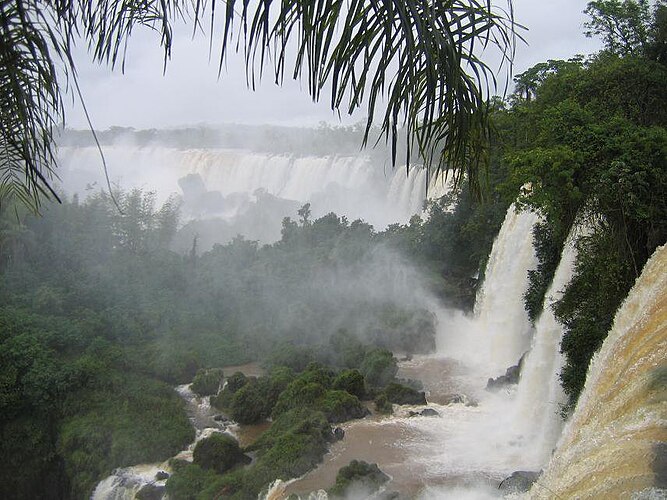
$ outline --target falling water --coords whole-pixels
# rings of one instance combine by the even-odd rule
[[[147,146],[115,145],[104,148],[111,182],[124,189],[139,188],[156,191],[158,201],[164,201],[170,194],[180,192],[178,180],[189,174],[195,174],[200,177],[207,191],[219,193],[226,207],[233,205],[241,197],[250,200],[261,191],[280,199],[303,203],[310,202],[314,217],[320,216],[333,211],[352,220],[360,218],[372,224],[379,230],[392,223],[406,223],[412,215],[421,212],[426,192],[426,171],[416,165],[406,174],[405,168],[387,169],[364,156],[311,156],[299,157],[288,154],[268,154],[236,149],[181,149],[162,146]],[[59,150],[59,159],[62,181],[67,191],[83,195],[90,189],[106,188],[98,150],[92,147],[64,147]],[[220,208],[208,215],[224,216],[227,212]],[[286,216],[296,216],[290,204]],[[445,189],[438,183],[439,191]]]
[[[573,275],[576,257],[576,239],[584,231],[576,226],[567,239],[551,284],[545,295],[542,312],[535,325],[535,330],[530,350],[525,357],[514,403],[514,424],[525,443],[524,456],[524,467],[528,469],[538,469],[546,463],[562,431],[563,421],[559,411],[565,402],[565,396],[560,383],[559,376],[563,361],[560,345],[564,329],[563,325],[557,321],[553,311],[553,306],[562,296],[563,291]]]
[[[508,367],[515,364],[530,346],[532,328],[523,303],[523,295],[528,285],[528,270],[536,268],[537,262],[532,242],[532,228],[539,218],[535,213],[528,211],[518,211],[511,204],[498,235],[495,239],[486,269],[484,282],[478,293],[475,306],[475,316],[471,319],[454,313],[450,314],[448,331],[442,336],[440,352],[468,363],[477,364],[483,378],[500,375]]]
[[[614,324],[600,350],[593,358],[590,364],[585,385],[574,413],[564,431],[556,451],[540,480],[535,484],[530,492],[532,498],[666,498],[667,398],[666,389],[667,367],[667,245],[656,250],[614,318]]]

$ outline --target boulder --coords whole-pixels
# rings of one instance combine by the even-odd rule
[[[140,488],[135,495],[136,500],[161,500],[165,494],[165,486],[152,483],[147,483]]]
[[[520,493],[527,492],[538,478],[541,472],[529,471],[516,471],[501,482],[498,487],[500,490],[508,494],[511,493]]]
[[[170,476],[170,474],[165,471],[161,470],[156,473],[155,478],[158,481],[163,481],[169,478]]]
[[[409,411],[409,416],[411,417],[422,416],[427,417],[440,416],[440,414],[434,409],[430,408],[426,408],[420,411]]]
[[[343,439],[345,435],[345,432],[341,427],[337,427],[333,429],[333,435],[334,441],[339,441]]]
[[[425,405],[427,404],[424,392],[418,391],[409,387],[394,383],[391,383],[386,387],[384,392],[388,401],[395,404],[402,405]]]
[[[508,385],[513,385],[519,382],[522,367],[526,354],[524,353],[516,365],[512,366],[507,369],[505,374],[495,378],[488,378],[486,389],[489,390],[497,390]]]

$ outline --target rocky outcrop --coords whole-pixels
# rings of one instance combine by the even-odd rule
[[[513,493],[523,493],[529,491],[531,487],[540,476],[541,472],[529,471],[516,471],[501,482],[498,488],[502,491],[508,494]]]
[[[430,408],[426,408],[420,411],[410,411],[409,414],[410,417],[420,416],[427,417],[435,417],[440,416],[439,412],[438,412],[434,409]]]
[[[165,486],[152,483],[147,483],[140,488],[135,495],[134,499],[141,500],[161,500],[165,494]]]
[[[526,354],[524,353],[517,364],[508,368],[505,374],[495,378],[489,378],[486,387],[487,390],[498,390],[503,387],[516,384],[519,382],[521,371]]]

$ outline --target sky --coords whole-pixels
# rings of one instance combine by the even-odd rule
[[[215,44],[210,61],[207,36],[192,37],[190,30],[178,29],[172,46],[172,57],[163,74],[163,54],[156,34],[146,31],[135,31],[130,41],[124,73],[118,68],[112,71],[108,67],[91,63],[84,49],[77,51],[77,64],[81,89],[95,129],[105,129],[111,126],[127,126],[137,128],[161,128],[203,124],[240,123],[314,126],[323,121],[333,124],[352,124],[365,118],[362,109],[350,117],[333,114],[326,101],[314,104],[300,83],[287,78],[281,87],[276,86],[269,73],[254,92],[247,88],[241,57],[230,58],[219,79]],[[515,20],[529,29],[521,32],[527,43],[518,44],[513,71],[517,74],[537,63],[549,59],[566,59],[577,54],[589,54],[601,48],[599,41],[585,38],[582,33],[587,0],[514,0]],[[66,124],[73,128],[88,128],[81,105],[72,97],[66,105]],[[495,54],[484,54],[492,68],[498,58]],[[496,0],[499,6],[505,6],[505,0]]]

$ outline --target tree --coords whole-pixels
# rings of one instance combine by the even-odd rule
[[[330,107],[350,112],[365,105],[368,118],[363,142],[367,143],[372,123],[384,101],[381,132],[391,143],[395,162],[399,128],[406,126],[408,154],[415,141],[422,156],[437,168],[455,167],[459,179],[465,167],[473,177],[484,157],[480,146],[488,135],[484,93],[496,80],[478,54],[479,45],[498,47],[510,59],[515,40],[511,1],[507,12],[493,9],[490,0],[391,0],[377,1],[310,0],[258,1],[250,5],[227,0],[222,11],[222,47],[219,60],[221,68],[231,46],[244,51],[249,85],[253,86],[270,60],[275,80],[280,84],[287,69],[295,79],[304,74],[311,97],[319,101],[324,90],[331,88]],[[57,196],[50,183],[55,171],[54,129],[64,120],[63,93],[68,86],[80,97],[72,47],[83,38],[94,61],[123,66],[129,35],[140,25],[157,31],[167,64],[172,44],[172,23],[176,20],[190,20],[197,32],[210,14],[212,36],[215,19],[214,2],[171,0],[148,0],[140,2],[117,0],[17,0],[0,4],[0,110],[2,121],[0,128],[0,201],[10,195],[37,209],[42,199]],[[292,66],[288,67],[288,47],[295,46],[296,54]]]
[[[650,44],[652,12],[648,0],[597,0],[588,3],[585,13],[591,17],[585,25],[586,29],[585,33],[587,37],[601,36],[608,51],[622,56],[631,55],[642,55],[646,53]],[[661,4],[664,9],[664,0],[657,0]]]

